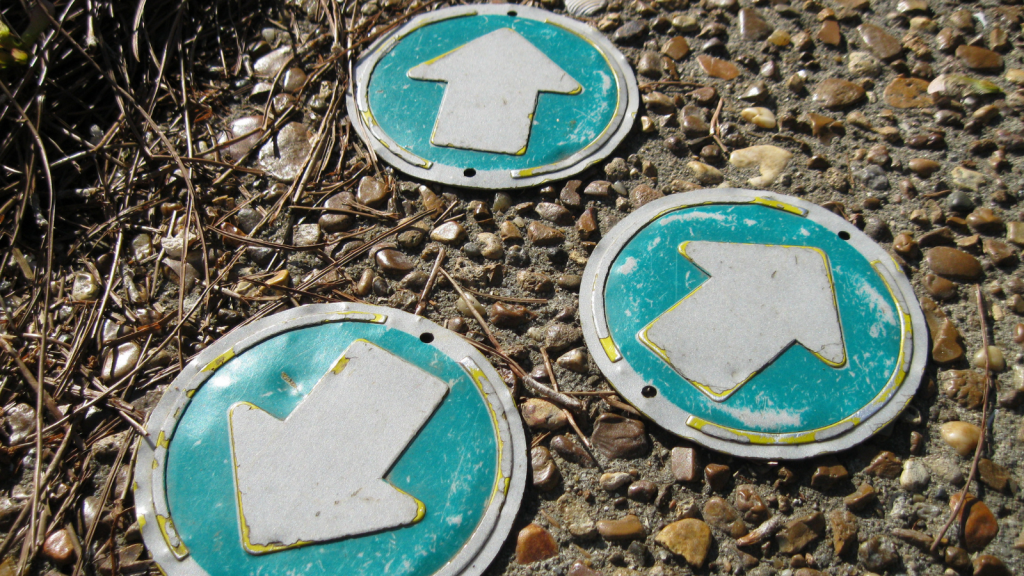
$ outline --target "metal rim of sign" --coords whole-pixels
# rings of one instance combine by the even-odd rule
[[[473,5],[440,9],[414,18],[395,32],[378,40],[358,62],[355,73],[355,95],[349,93],[346,99],[348,113],[361,137],[376,153],[390,164],[406,174],[427,180],[460,187],[490,189],[515,189],[535,186],[572,176],[603,160],[618,146],[631,130],[639,107],[639,89],[628,60],[605,36],[587,24],[537,8],[509,4],[499,5]],[[505,15],[535,20],[567,29],[582,38],[604,56],[616,79],[618,89],[615,113],[601,135],[581,150],[554,164],[514,170],[476,170],[471,167],[442,165],[420,157],[403,148],[374,121],[367,94],[371,76],[379,60],[408,34],[429,25],[454,18],[476,15]]]
[[[190,362],[164,392],[147,423],[147,436],[140,438],[133,485],[137,519],[146,545],[162,573],[172,576],[207,576],[207,572],[189,554],[187,544],[177,536],[166,498],[164,479],[165,461],[178,422],[185,412],[193,395],[216,370],[233,358],[261,343],[289,331],[333,322],[356,322],[378,324],[407,333],[440,350],[461,366],[478,386],[491,414],[497,440],[499,478],[491,498],[476,530],[453,558],[430,576],[477,576],[489,566],[512,528],[525,488],[527,442],[515,404],[501,377],[484,357],[460,336],[424,318],[394,309],[363,304],[339,303],[307,305],[274,315],[239,329],[211,345]]]
[[[596,247],[583,274],[580,301],[580,315],[586,343],[600,369],[622,396],[651,419],[671,432],[710,448],[742,457],[762,459],[803,459],[847,449],[867,439],[892,422],[911,400],[919,385],[927,361],[928,339],[924,318],[911,285],[898,265],[886,251],[857,228],[832,212],[804,200],[765,191],[724,188],[672,195],[647,204],[618,223]],[[689,413],[657,392],[658,382],[649,381],[642,377],[622,354],[611,335],[605,310],[605,286],[609,272],[618,255],[643,228],[665,215],[683,209],[717,204],[722,205],[752,204],[797,214],[837,234],[872,264],[887,286],[898,308],[901,325],[900,358],[887,387],[868,405],[842,421],[848,425],[792,434],[751,433],[719,426]]]

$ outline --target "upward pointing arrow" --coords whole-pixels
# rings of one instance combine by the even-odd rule
[[[512,29],[502,28],[480,37],[450,52],[412,68],[407,74],[411,79],[446,82],[447,86],[431,139],[433,145],[507,154],[525,154],[539,92],[574,94],[582,90],[581,85],[536,47]]]
[[[250,403],[233,404],[229,414],[242,543],[247,552],[261,554],[307,544],[395,528],[418,521],[426,510],[422,503],[382,479],[435,410],[449,389],[445,383],[423,370],[366,341],[359,340],[350,345],[341,358],[285,420],[279,420]]]
[[[821,360],[834,367],[845,364],[845,350],[828,260],[820,250],[805,247],[694,241],[680,245],[680,252],[710,275],[709,279],[641,330],[637,337],[680,374],[713,400],[723,401],[795,343],[801,344]]]

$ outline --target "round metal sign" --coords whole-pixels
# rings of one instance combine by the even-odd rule
[[[403,172],[427,180],[464,187],[502,189],[527,187],[567,177],[603,160],[632,129],[639,103],[637,83],[626,58],[600,33],[586,24],[539,9],[515,5],[472,5],[437,10],[417,17],[373,45],[359,61],[355,73],[354,93],[347,98],[348,112],[363,139],[385,160]]]
[[[845,449],[869,437],[897,417],[916,391],[927,359],[927,335],[922,314],[908,279],[885,251],[844,219],[807,201],[768,192],[718,188],[670,196],[645,205],[616,225],[595,249],[583,276],[580,312],[587,344],[603,373],[626,399],[664,428],[716,450],[754,459],[797,459]]]
[[[330,304],[299,307],[239,329],[202,352],[170,385],[153,412],[138,451],[135,492],[136,509],[144,540],[162,571],[171,576],[235,576],[239,574],[370,575],[476,576],[486,569],[510,531],[525,487],[527,446],[519,415],[502,380],[483,356],[455,334],[427,320],[396,310],[366,305]]]

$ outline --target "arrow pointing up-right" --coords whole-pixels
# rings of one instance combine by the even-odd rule
[[[641,330],[637,337],[675,370],[713,400],[723,401],[795,343],[799,343],[824,362],[834,367],[845,365],[845,349],[828,260],[822,251],[810,247],[695,241],[680,245],[680,253],[710,275],[709,279]]]

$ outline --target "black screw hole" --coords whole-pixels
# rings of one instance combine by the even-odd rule
[[[513,10],[508,12],[507,15],[511,17],[515,17],[519,14],[517,12]]]
[[[426,332],[421,334],[419,338],[422,342],[426,343],[430,343],[434,340],[434,336],[432,333]]]
[[[649,398],[654,398],[657,394],[657,390],[655,387],[647,385],[642,388],[641,393],[644,397]]]
[[[469,177],[474,177],[476,174],[476,170],[472,168],[468,168],[464,170],[464,176]]]
[[[839,231],[838,234],[839,237],[844,240],[849,240],[851,236],[850,235],[847,231]]]

